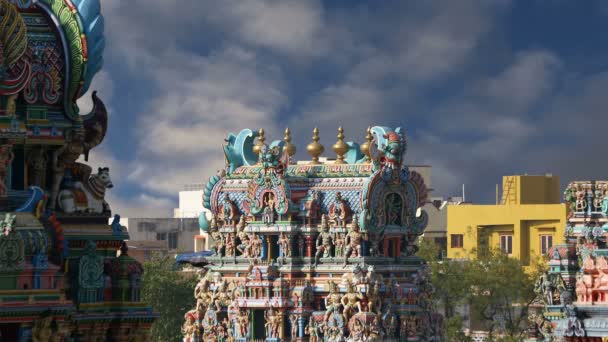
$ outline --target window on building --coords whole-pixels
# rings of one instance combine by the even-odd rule
[[[172,232],[168,234],[168,248],[171,249],[177,249],[178,239],[178,233],[176,232]]]
[[[463,248],[463,235],[461,234],[451,234],[451,248]]]
[[[552,235],[541,235],[540,238],[540,244],[541,242],[540,250],[543,255],[547,254],[550,248],[552,247],[553,237]]]
[[[156,236],[156,240],[161,241],[167,240],[167,233],[157,233]]]
[[[513,246],[512,245],[513,236],[511,235],[501,235],[500,238],[500,248],[502,252],[508,254],[506,255],[511,255]]]

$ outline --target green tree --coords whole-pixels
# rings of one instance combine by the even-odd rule
[[[473,317],[481,320],[491,334],[496,333],[506,335],[502,340],[517,339],[522,338],[525,331],[525,325],[527,321],[528,309],[535,297],[534,290],[535,276],[536,272],[526,272],[521,262],[498,251],[491,251],[484,254],[482,258],[474,260],[468,262],[468,275],[471,286],[469,300]]]
[[[181,330],[184,314],[194,306],[194,300],[193,295],[197,280],[194,275],[185,274],[179,271],[175,264],[175,259],[169,256],[154,255],[151,260],[144,263],[144,271],[142,293],[142,299],[148,304],[153,307],[154,311],[159,314],[159,318],[154,323],[151,330],[151,340],[161,342],[182,341]]]

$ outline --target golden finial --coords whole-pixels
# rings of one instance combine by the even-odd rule
[[[324,151],[324,147],[318,142],[320,138],[319,137],[319,131],[317,127],[316,126],[313,130],[313,134],[312,139],[314,141],[307,145],[307,152],[311,155],[312,159],[313,160],[309,163],[315,165],[321,164],[319,161],[319,157]]]
[[[337,154],[337,158],[334,164],[344,164],[348,163],[344,161],[344,154],[348,153],[349,147],[343,140],[344,140],[344,133],[343,135],[344,130],[342,126],[341,125],[338,129],[337,142],[333,145],[333,149],[336,154]]]
[[[262,128],[260,128],[258,132],[258,135],[257,142],[254,146],[253,148],[253,152],[259,157],[261,151],[263,146],[265,145],[264,140],[265,142],[264,129]]]
[[[369,163],[371,162],[370,148],[372,141],[373,137],[371,133],[371,127],[368,127],[366,132],[365,143],[361,144],[360,148],[362,153],[365,155],[366,162]]]
[[[286,128],[285,130],[284,143],[285,141],[284,149],[288,154],[290,158],[294,156],[296,152],[296,147],[295,145],[291,143],[291,133],[289,128]]]

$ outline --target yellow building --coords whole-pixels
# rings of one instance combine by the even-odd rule
[[[526,265],[548,251],[552,245],[563,243],[563,235],[566,222],[566,205],[560,202],[560,186],[559,177],[550,175],[536,176],[504,176],[503,181],[501,202],[498,201],[498,188],[497,190],[497,205],[480,205],[464,204],[448,207],[448,258],[473,258],[489,247],[499,249],[512,256],[519,259]]]

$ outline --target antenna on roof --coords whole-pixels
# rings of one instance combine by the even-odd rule
[[[465,195],[465,184],[463,184],[462,187],[462,201],[465,202],[466,202]]]

